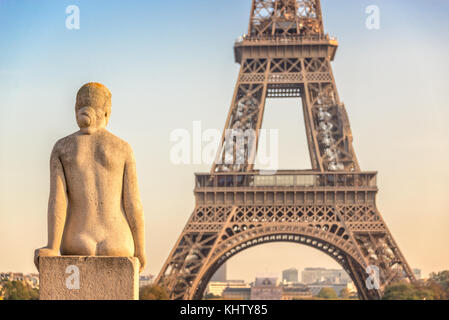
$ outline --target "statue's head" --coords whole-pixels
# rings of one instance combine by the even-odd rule
[[[88,83],[79,90],[77,96],[75,109],[77,122],[82,132],[89,134],[93,133],[98,129],[104,128],[107,126],[111,112],[111,98],[112,96],[109,90],[103,85],[99,83]]]

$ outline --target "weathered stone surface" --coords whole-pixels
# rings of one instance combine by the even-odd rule
[[[98,83],[88,83],[81,88],[77,95],[75,108],[76,118],[80,130],[60,140],[55,144],[50,161],[50,193],[48,209],[48,246],[36,250],[34,260],[38,270],[41,257],[56,256],[94,256],[117,257],[138,257],[141,270],[145,267],[146,261],[145,255],[144,216],[138,186],[135,161],[132,149],[129,144],[105,130],[111,114],[111,94],[106,87]]]
[[[137,258],[115,257],[94,257],[72,256],[66,256],[62,257],[40,257],[39,261],[40,269],[40,300],[138,300],[139,296],[139,262]]]

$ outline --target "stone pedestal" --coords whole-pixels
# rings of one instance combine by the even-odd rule
[[[93,257],[71,256],[65,256],[61,257],[39,257],[40,275],[40,300],[139,300],[139,262],[137,258],[117,257]]]

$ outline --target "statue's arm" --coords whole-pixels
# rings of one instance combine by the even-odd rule
[[[127,153],[127,159],[125,163],[124,173],[123,196],[124,207],[129,225],[133,235],[135,250],[135,256],[139,259],[141,266],[141,272],[144,268],[146,263],[145,252],[145,235],[144,214],[139,191],[136,167],[134,155],[132,150],[129,146],[129,150]]]
[[[66,181],[62,164],[59,158],[59,154],[57,144],[52,152],[50,162],[50,193],[48,207],[48,213],[47,217],[48,221],[48,242],[47,246],[36,250],[34,260],[36,266],[39,270],[39,256],[55,256],[59,255],[60,248],[65,224],[67,211],[67,192]]]
[[[60,248],[67,214],[67,189],[65,176],[62,164],[59,157],[59,153],[56,146],[52,153],[50,163],[50,193],[48,207],[48,248],[59,252]]]

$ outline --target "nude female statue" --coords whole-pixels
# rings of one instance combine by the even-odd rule
[[[60,253],[64,256],[100,256],[137,257],[141,263],[140,272],[145,266],[144,215],[139,193],[135,161],[132,149],[127,143],[106,130],[111,112],[111,94],[105,86],[97,83],[90,83],[83,86],[77,94],[75,112],[80,131],[58,141],[53,149],[50,162],[51,179],[48,209],[48,245],[35,251],[35,265],[39,270],[39,256],[56,256]]]

